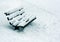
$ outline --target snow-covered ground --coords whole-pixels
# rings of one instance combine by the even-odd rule
[[[60,0],[0,0],[0,42],[60,42],[60,17],[59,19],[60,15],[60,4],[59,6]],[[31,14],[36,15],[37,19],[26,27],[22,32],[18,32],[11,29],[9,28],[12,28],[9,24],[7,20],[5,14],[4,16],[4,12],[17,7],[21,7],[20,6],[24,7],[26,11],[27,14]]]

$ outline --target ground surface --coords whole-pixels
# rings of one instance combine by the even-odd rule
[[[59,6],[60,1],[58,0],[17,0],[19,1],[15,0],[0,0],[0,42],[60,42],[60,4]],[[26,27],[22,32],[18,32],[11,29],[9,28],[12,28],[9,24],[7,20],[5,14],[4,16],[4,12],[17,7],[20,7],[22,4],[22,7],[24,7],[26,11],[26,13],[36,15],[37,19]]]

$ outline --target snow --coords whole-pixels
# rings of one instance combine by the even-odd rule
[[[19,1],[15,0],[0,0],[0,42],[60,42],[60,5],[59,7],[60,0],[17,0]],[[22,3],[22,5],[25,9],[26,13],[35,15],[37,18],[34,22],[30,23],[23,31],[19,32],[17,30],[15,31],[10,28],[14,28],[11,26],[10,26],[7,20],[5,14],[4,16],[4,12],[5,12],[14,8],[22,6],[21,5]]]

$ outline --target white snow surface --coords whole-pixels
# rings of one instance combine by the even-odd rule
[[[0,42],[60,42],[60,6],[59,3],[60,5],[60,0],[0,0]],[[20,6],[24,7],[27,14],[32,14],[36,16],[37,18],[34,22],[30,23],[23,31],[19,32],[15,31],[10,28],[12,28],[9,24],[7,20],[5,14],[4,16],[4,12],[9,11],[7,10],[13,9],[17,7],[21,7]]]

